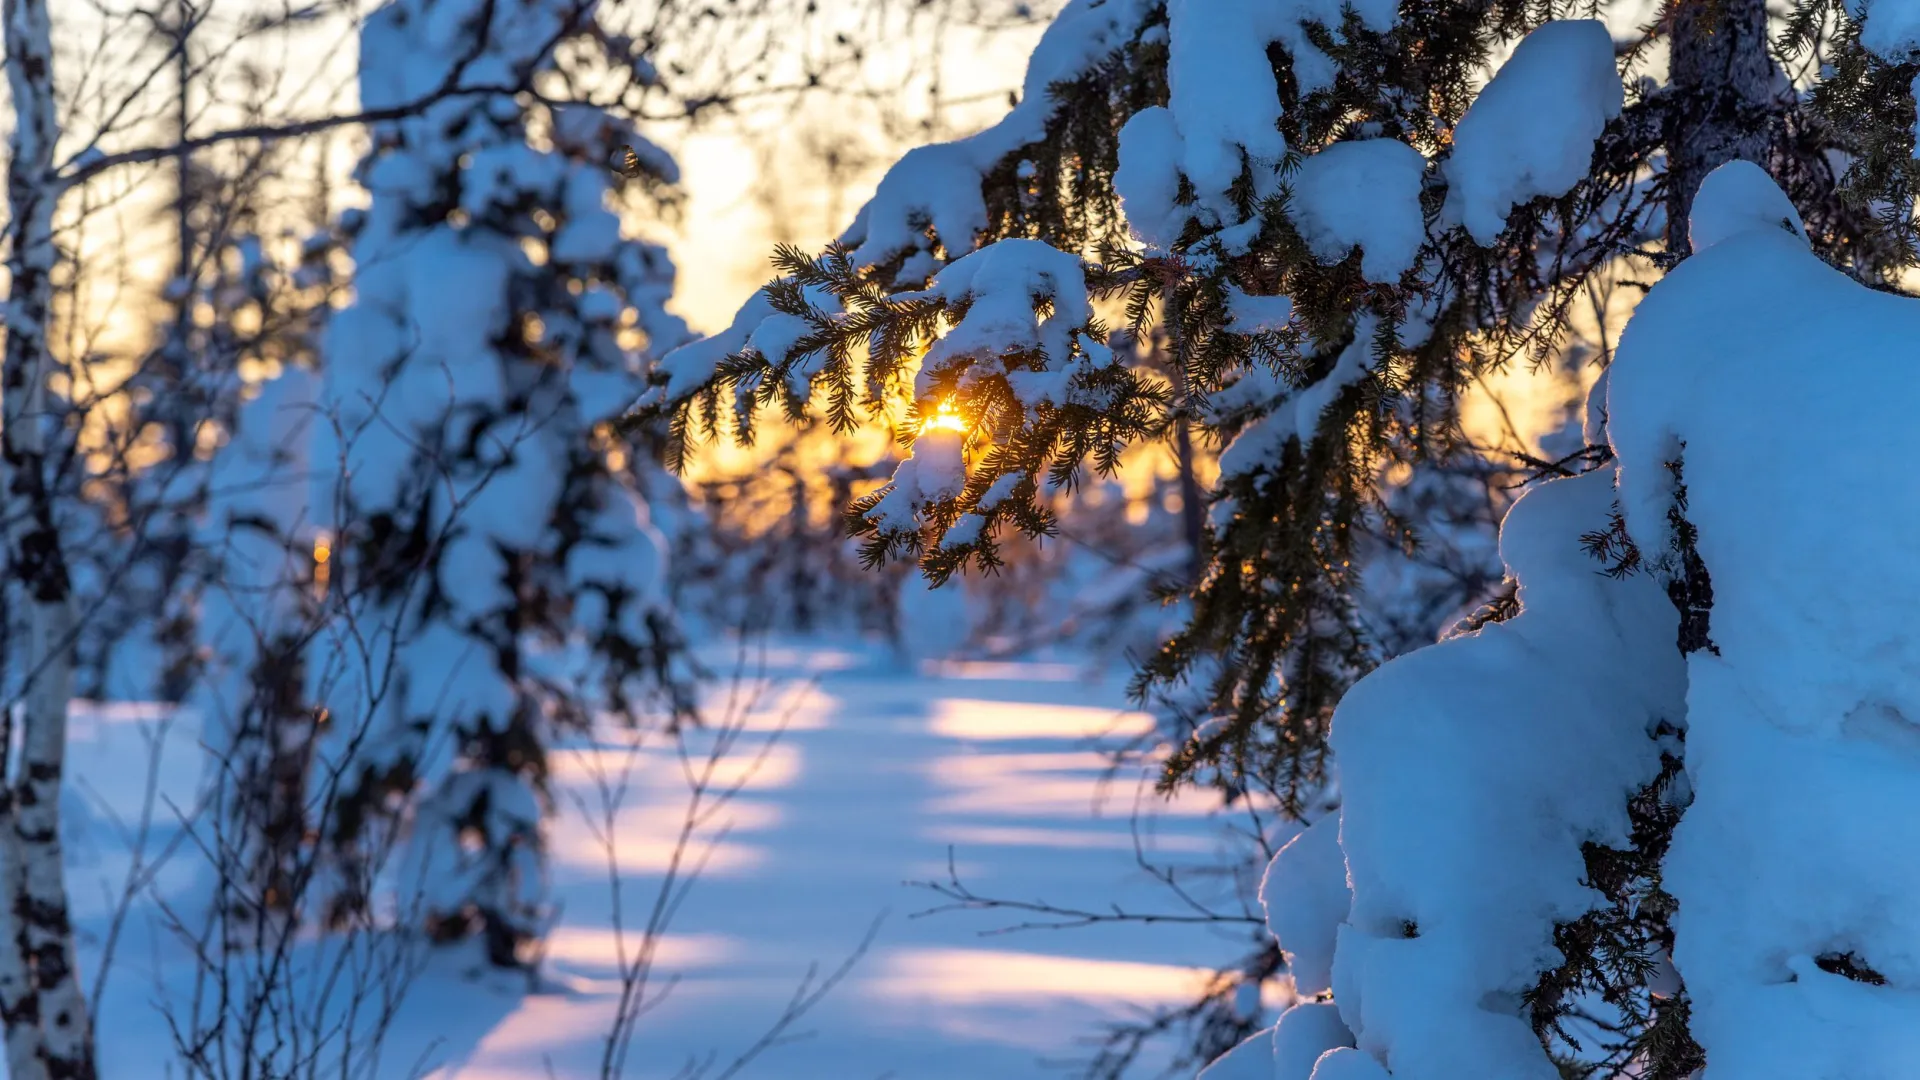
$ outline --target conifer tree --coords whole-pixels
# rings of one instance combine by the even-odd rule
[[[1475,377],[1508,365],[1545,363],[1564,346],[1574,304],[1598,280],[1649,281],[1689,257],[1686,224],[1702,179],[1732,159],[1761,165],[1790,197],[1811,250],[1862,283],[1892,289],[1912,260],[1915,36],[1898,5],[1799,1],[1783,26],[1748,1],[1671,0],[1637,30],[1610,6],[1495,1],[1079,0],[1065,8],[1036,49],[1018,105],[993,128],[902,157],[840,242],[819,255],[782,249],[780,272],[726,333],[666,357],[639,415],[669,415],[681,445],[725,432],[758,405],[846,425],[906,398],[925,416],[945,406],[965,417],[964,456],[949,436],[920,441],[888,486],[851,508],[870,560],[913,559],[932,580],[999,566],[1001,545],[1055,530],[1049,494],[1115,468],[1128,445],[1177,438],[1185,423],[1221,448],[1221,479],[1210,495],[1205,569],[1186,591],[1189,619],[1142,667],[1135,689],[1149,699],[1198,683],[1205,692],[1193,736],[1169,757],[1167,786],[1208,778],[1230,791],[1265,785],[1298,814],[1328,790],[1334,708],[1385,652],[1364,611],[1363,586],[1380,551],[1365,538],[1431,524],[1406,518],[1437,471],[1464,468],[1459,403]],[[1606,838],[1570,864],[1607,896],[1593,912],[1563,904],[1547,950],[1531,956],[1538,985],[1512,993],[1513,1014],[1577,1076],[1608,1067],[1681,1078],[1700,1064],[1683,996],[1649,991],[1672,930],[1659,867],[1685,798],[1672,794],[1685,718],[1649,706],[1644,744],[1621,779]],[[1684,552],[1663,575],[1683,650],[1704,648],[1712,587],[1702,565]],[[1107,318],[1169,328],[1179,377],[1159,378],[1109,347]],[[1597,421],[1584,447],[1536,471],[1567,476],[1608,464],[1613,454]],[[1575,1047],[1566,1022],[1595,999],[1618,1010],[1618,1024]],[[1509,586],[1464,627],[1486,627],[1522,609]],[[1585,540],[1601,556],[1627,549],[1601,520]],[[1369,1023],[1374,1056],[1406,1016]],[[1343,1019],[1358,1025],[1361,1005],[1333,986]],[[1412,467],[1410,484],[1386,483],[1391,462]],[[1556,522],[1555,543],[1581,539]],[[1642,619],[1629,632],[1664,633]]]
[[[189,703],[200,718],[209,756],[207,799],[212,816],[206,828],[219,876],[217,895],[228,945],[262,948],[276,943],[299,914],[297,898],[312,860],[308,774],[319,728],[303,679],[303,652],[325,590],[328,550],[317,549],[307,498],[312,485],[310,449],[320,417],[315,400],[318,378],[309,368],[291,364],[259,386],[228,422],[227,442],[213,458],[208,477],[208,511],[200,525],[199,549],[211,566],[195,572],[205,580],[198,592],[197,627],[201,668]]]
[[[201,673],[199,604],[220,560],[205,549],[207,520],[223,514],[212,491],[215,448],[234,429],[243,398],[262,371],[313,366],[333,284],[331,263],[338,241],[326,227],[305,235],[262,235],[248,207],[228,206],[229,222],[190,282],[176,278],[174,303],[195,314],[186,325],[176,325],[116,394],[128,407],[111,421],[98,456],[108,463],[88,479],[75,560],[76,589],[86,614],[76,644],[80,696],[101,700],[181,701],[190,696]]]
[[[334,555],[328,629],[308,663],[311,691],[328,712],[319,768],[344,779],[335,818],[324,826],[344,873],[336,915],[366,901],[368,858],[400,827],[408,833],[402,895],[420,889],[429,930],[443,941],[482,934],[493,963],[514,964],[542,926],[546,755],[555,736],[609,713],[629,721],[684,715],[691,707],[685,656],[663,600],[661,543],[603,425],[636,392],[640,351],[677,345],[686,329],[664,306],[674,273],[661,248],[623,237],[610,183],[624,174],[632,190],[661,198],[676,176],[672,161],[608,111],[584,105],[543,105],[484,89],[566,76],[569,64],[593,64],[645,80],[652,71],[634,44],[602,29],[589,0],[394,0],[370,17],[362,33],[361,93],[364,106],[412,100],[445,83],[476,88],[376,130],[362,174],[373,204],[353,225],[357,297],[329,329],[322,406],[331,433],[316,459]],[[404,822],[388,820],[396,805],[414,806]]]

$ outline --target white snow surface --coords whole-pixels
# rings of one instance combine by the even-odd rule
[[[1362,248],[1362,272],[1370,282],[1394,282],[1413,265],[1426,235],[1420,195],[1426,160],[1413,147],[1394,139],[1380,138],[1337,142],[1304,159],[1290,181],[1292,218],[1317,258],[1328,263],[1344,260],[1355,246]]]
[[[1360,1050],[1345,1048],[1330,1051],[1319,1059],[1312,1074],[1313,1080],[1390,1080],[1389,1074],[1376,1060]],[[1469,1073],[1476,1076],[1489,1075],[1484,1073]]]
[[[1909,59],[1912,53],[1920,49],[1920,4],[1912,0],[1856,0],[1848,5],[1863,21],[1860,37],[1861,45],[1890,63],[1899,63]]]
[[[1132,234],[1151,250],[1166,251],[1174,244],[1192,214],[1188,209],[1177,205],[1183,145],[1179,126],[1172,111],[1162,106],[1150,106],[1132,115],[1119,131],[1118,165],[1112,180]]]
[[[949,305],[966,304],[966,315],[927,350],[915,392],[925,395],[931,377],[963,360],[998,371],[990,362],[1009,352],[1038,350],[1056,364],[1069,359],[1075,332],[1090,322],[1092,311],[1080,259],[1037,240],[1005,239],[962,257],[940,272],[925,292],[908,296],[936,296]],[[1051,300],[1052,312],[1043,320],[1034,314],[1037,300]]]
[[[778,314],[762,289],[755,292],[739,310],[730,326],[721,332],[686,343],[668,353],[658,362],[657,369],[668,377],[658,395],[663,401],[676,401],[695,392],[712,379],[723,360],[745,349],[761,323]]]
[[[1806,241],[1805,229],[1797,210],[1773,181],[1758,165],[1736,159],[1713,171],[1702,182],[1689,214],[1689,238],[1691,251],[1697,253],[1741,233],[1758,228],[1773,228]]]
[[[912,453],[895,467],[887,494],[875,505],[869,515],[885,530],[910,530],[916,527],[919,514],[931,505],[959,496],[966,483],[962,433],[937,428],[921,433],[915,440]]]
[[[1255,1032],[1201,1070],[1195,1080],[1272,1080],[1274,1073],[1273,1037],[1274,1029],[1267,1028]]]
[[[1544,24],[1527,35],[1474,101],[1454,131],[1452,152],[1443,167],[1449,188],[1442,219],[1463,225],[1478,244],[1491,244],[1505,227],[1512,208],[1536,198],[1564,196],[1587,174],[1595,146],[1607,123],[1621,113],[1624,89],[1615,66],[1612,37],[1599,20],[1556,20]]]
[[[1670,461],[1682,461],[1687,515],[1712,582],[1711,650],[1690,655],[1686,767],[1695,797],[1677,829],[1664,880],[1679,902],[1674,961],[1693,1002],[1691,1029],[1708,1053],[1707,1080],[1784,1080],[1818,1076],[1878,1080],[1911,1076],[1920,1051],[1920,876],[1912,857],[1920,838],[1920,647],[1910,625],[1920,594],[1910,542],[1920,531],[1920,506],[1910,472],[1920,439],[1910,413],[1920,394],[1920,371],[1908,360],[1920,335],[1920,302],[1868,289],[1823,263],[1774,219],[1778,195],[1757,190],[1750,167],[1731,165],[1708,177],[1695,204],[1695,221],[1750,222],[1743,231],[1727,227],[1650,291],[1625,331],[1609,382],[1609,416],[1628,528],[1644,554],[1669,551]],[[1874,986],[1823,970],[1815,961],[1847,955],[1886,979]]]
[[[1272,178],[1288,148],[1277,126],[1282,109],[1266,46],[1297,30],[1290,4],[1257,0],[1172,0],[1168,5],[1169,32],[1168,55],[1169,109],[1180,136],[1180,170],[1192,184],[1201,206],[1215,214],[1217,224],[1231,224],[1239,219],[1226,195],[1246,163],[1252,163],[1256,177]]]
[[[1519,583],[1520,615],[1390,661],[1349,690],[1336,712],[1331,741],[1342,772],[1341,842],[1354,892],[1351,913],[1338,934],[1333,975],[1335,1001],[1370,1063],[1348,1054],[1320,1062],[1314,1080],[1365,1076],[1381,1065],[1397,1080],[1456,1080],[1468,1076],[1552,1080],[1559,1075],[1524,1017],[1521,995],[1560,958],[1552,943],[1554,925],[1589,910],[1599,896],[1584,885],[1583,842],[1626,843],[1628,799],[1658,772],[1657,747],[1649,732],[1659,720],[1680,720],[1685,671],[1674,644],[1677,615],[1652,578],[1609,579],[1580,547],[1581,534],[1604,526],[1612,499],[1610,476],[1602,472],[1537,487],[1518,500],[1501,527],[1501,556]]]
[[[1285,295],[1253,295],[1228,284],[1227,309],[1233,331],[1248,334],[1282,330],[1290,323],[1292,312],[1292,299]]]
[[[1336,935],[1349,910],[1351,899],[1344,856],[1339,843],[1339,815],[1327,814],[1297,835],[1273,856],[1261,881],[1260,898],[1267,924],[1282,949],[1297,992],[1310,996],[1330,990]]]
[[[1283,1013],[1272,1033],[1274,1080],[1310,1080],[1317,1062],[1331,1050],[1352,1046],[1353,1037],[1340,1017],[1338,1007],[1333,1002],[1308,1001],[1297,1004]]]
[[[765,697],[722,773],[746,781],[740,800],[707,822],[699,841],[717,843],[701,879],[658,949],[656,978],[676,985],[639,1024],[631,1078],[669,1076],[686,1061],[714,1054],[729,1062],[773,1023],[812,963],[829,972],[850,954],[877,915],[891,911],[871,949],[799,1027],[812,1035],[774,1048],[745,1075],[781,1080],[842,1080],[889,1075],[916,1080],[1046,1080],[1060,1076],[1057,1061],[1087,1052],[1079,1037],[1141,1008],[1184,1004],[1209,975],[1199,967],[1237,951],[1204,927],[981,937],[1008,921],[990,912],[907,919],[928,897],[903,881],[945,879],[949,844],[965,879],[981,889],[1087,907],[1117,902],[1146,911],[1167,897],[1136,870],[1129,784],[1111,785],[1089,738],[1152,723],[1127,708],[1123,676],[1085,682],[1080,665],[1031,662],[904,667],[881,650],[773,642]],[[633,776],[618,818],[626,943],[636,945],[685,805],[679,761],[665,743],[607,738],[555,750],[550,869],[557,916],[539,981],[487,973],[474,951],[399,946],[421,961],[373,1076],[441,1080],[519,1080],[595,1076],[620,990],[596,776]],[[83,972],[90,981],[133,856],[131,823],[140,821],[149,763],[157,753],[158,796],[193,806],[205,755],[193,717],[156,707],[80,705],[75,706],[69,764],[87,782],[67,789],[89,813],[67,814],[69,869]],[[155,875],[136,895],[99,1009],[104,1076],[159,1077],[178,1060],[161,1008],[192,1009],[192,947],[167,931],[169,913],[195,920],[208,870],[183,824],[159,804],[137,873]],[[1230,827],[1202,814],[1204,799],[1149,800],[1141,835],[1155,861],[1209,861]],[[285,960],[302,986],[326,986],[343,943],[303,932]],[[716,671],[741,663],[731,646],[715,646],[702,657]],[[749,767],[783,717],[787,727],[756,772]],[[1159,1047],[1142,1066],[1155,1073],[1169,1062]],[[335,977],[334,1014],[353,987]],[[300,1000],[322,1009],[318,989]]]

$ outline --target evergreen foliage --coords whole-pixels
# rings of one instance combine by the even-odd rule
[[[311,691],[326,708],[328,730],[316,768],[344,776],[327,834],[339,872],[332,917],[348,918],[366,905],[377,854],[396,832],[407,837],[402,896],[418,896],[430,933],[442,941],[483,935],[493,963],[518,964],[545,924],[543,819],[552,740],[609,716],[626,723],[677,722],[692,713],[692,668],[665,600],[664,549],[624,453],[605,424],[637,390],[639,354],[683,341],[686,327],[664,307],[674,271],[661,248],[622,236],[611,184],[623,167],[626,188],[657,207],[677,177],[673,161],[613,114],[599,108],[475,92],[376,128],[374,150],[362,167],[374,204],[354,223],[357,299],[330,327],[322,406],[330,427],[316,458],[335,555],[325,632],[307,660]],[[484,86],[570,76],[579,65],[648,74],[637,44],[603,30],[591,2],[397,0],[374,13],[363,32],[363,101],[408,101],[452,78]]]
[[[1860,8],[1833,0],[1800,0],[1779,27],[1748,0],[1669,0],[1646,26],[1613,41],[1614,86],[1570,88],[1563,98],[1597,125],[1564,185],[1498,159],[1492,168],[1527,179],[1490,233],[1473,211],[1487,157],[1466,135],[1473,106],[1500,109],[1482,74],[1524,35],[1552,22],[1613,14],[1600,2],[1406,0],[1396,6],[1083,0],[1068,7],[1035,56],[1025,98],[997,129],[905,157],[844,239],[819,256],[783,248],[776,279],[728,334],[665,358],[637,415],[670,417],[677,457],[701,437],[753,438],[753,410],[774,405],[795,422],[819,410],[839,429],[907,400],[923,419],[954,411],[965,419],[965,472],[941,477],[931,455],[849,510],[871,563],[913,559],[931,580],[1002,565],[1001,544],[1057,531],[1048,495],[1115,470],[1125,448],[1192,428],[1223,452],[1200,575],[1183,589],[1188,621],[1139,669],[1137,695],[1170,703],[1202,698],[1191,738],[1168,759],[1165,787],[1206,779],[1228,792],[1266,786],[1294,811],[1331,781],[1327,736],[1335,705],[1387,651],[1363,614],[1365,567],[1381,555],[1368,537],[1397,534],[1417,549],[1425,522],[1408,517],[1388,466],[1410,467],[1415,478],[1476,467],[1460,430],[1460,402],[1475,379],[1513,364],[1543,365],[1565,348],[1577,302],[1603,278],[1646,279],[1686,259],[1686,214],[1702,177],[1732,157],[1755,159],[1783,184],[1817,254],[1869,285],[1894,290],[1914,261],[1914,83],[1920,52],[1866,48]],[[1589,876],[1610,907],[1560,929],[1567,963],[1543,975],[1529,1008],[1542,1039],[1563,1039],[1578,999],[1599,999],[1622,1014],[1579,1058],[1676,1078],[1698,1065],[1684,997],[1649,1003],[1648,966],[1668,935],[1657,867],[1675,816],[1671,769],[1633,802],[1633,847],[1589,852]],[[1420,153],[1419,232],[1404,270],[1369,275],[1368,252],[1327,233],[1328,212],[1302,178],[1329,146],[1392,139]],[[1676,563],[1660,562],[1681,619],[1682,650],[1707,649],[1711,586],[1681,527]],[[1179,362],[1169,378],[1114,353],[1103,314],[1136,335],[1163,322]],[[1244,83],[1206,115],[1181,99],[1260,48],[1267,87]],[[1623,572],[1638,561],[1618,528],[1588,539]],[[1604,447],[1589,447],[1547,466],[1539,472],[1574,474],[1607,464]],[[1510,587],[1464,625],[1470,629],[1514,612]],[[1393,210],[1385,187],[1352,196]],[[1204,156],[1222,130],[1228,157]]]

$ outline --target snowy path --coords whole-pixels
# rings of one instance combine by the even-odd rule
[[[1059,1063],[1084,1056],[1098,1024],[1140,1005],[1189,999],[1199,976],[1189,965],[1236,956],[1250,935],[1237,929],[1102,927],[983,937],[979,932],[1018,921],[1008,914],[960,912],[910,918],[939,899],[905,882],[946,877],[949,844],[965,883],[982,894],[1099,908],[1116,900],[1136,909],[1169,910],[1176,902],[1136,866],[1131,828],[1137,777],[1102,783],[1103,761],[1087,737],[1136,730],[1147,718],[1126,712],[1118,681],[1090,684],[1065,667],[1036,664],[977,666],[928,675],[909,673],[877,656],[808,651],[774,658],[770,696],[748,726],[763,729],[786,715],[789,727],[723,815],[728,831],[661,947],[661,976],[677,979],[667,1000],[640,1020],[628,1077],[673,1077],[688,1060],[714,1055],[723,1067],[767,1029],[811,963],[830,969],[845,959],[877,917],[887,914],[872,947],[838,989],[795,1027],[811,1037],[771,1050],[741,1075],[791,1080],[970,1080],[1073,1075]],[[383,1058],[382,1076],[408,1077],[424,1059],[436,1080],[535,1080],[595,1076],[617,991],[606,853],[583,811],[599,804],[595,776],[617,773],[625,752],[564,751],[554,763],[564,814],[555,842],[555,888],[563,909],[548,952],[549,988],[533,996],[495,977],[473,979],[449,956],[414,983]],[[685,803],[665,757],[647,756],[616,817],[629,926],[643,920]],[[155,968],[184,967],[162,951],[117,961],[103,1041],[111,1076],[146,1076],[168,1036],[154,1010]],[[1158,863],[1207,862],[1223,829],[1190,806],[1165,806],[1148,792],[1142,842]],[[75,754],[111,776],[116,803],[138,798],[126,724],[99,724]],[[76,891],[116,868],[110,858],[76,877]],[[741,756],[759,744],[749,732]]]

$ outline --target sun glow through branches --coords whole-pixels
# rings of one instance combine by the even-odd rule
[[[942,401],[933,414],[923,417],[919,431],[923,435],[931,431],[942,430],[965,434],[969,426],[951,397]]]

